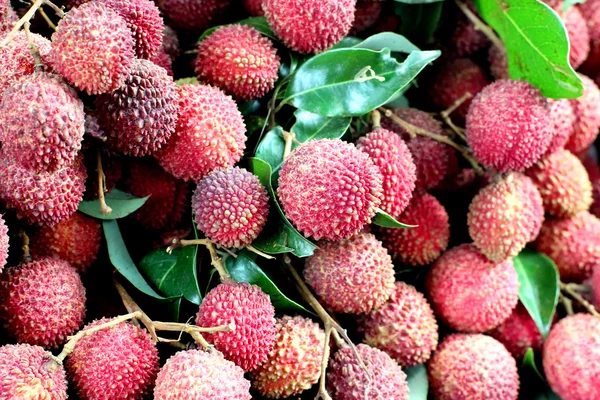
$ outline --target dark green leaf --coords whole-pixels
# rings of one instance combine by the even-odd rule
[[[544,338],[547,337],[555,312],[559,294],[559,275],[555,264],[550,258],[543,254],[530,249],[524,249],[518,256],[513,259],[515,268],[518,274],[520,287],[519,288],[519,298],[533,319]]]
[[[351,36],[346,36],[339,42],[330,49],[335,49],[350,48],[364,41],[363,40],[363,39]]]
[[[272,40],[279,42],[279,40],[270,27],[267,22],[265,17],[254,17],[246,19],[237,22],[234,24],[246,25],[254,28],[259,31],[263,35],[268,37]],[[221,25],[212,27],[203,32],[201,36],[199,37],[198,42],[200,42],[219,28],[226,25]],[[233,24],[228,24],[229,25]]]
[[[288,230],[286,226],[278,215],[271,215],[268,220],[266,225],[258,237],[252,242],[252,246],[259,250],[268,254],[281,254],[291,252],[295,249],[286,246],[289,241],[288,234]]]
[[[143,205],[150,196],[139,198],[127,193],[125,193],[117,189],[113,189],[105,195],[105,199],[108,206],[112,208],[112,212],[107,215],[100,213],[100,200],[88,201],[83,201],[79,204],[78,209],[79,211],[92,217],[104,220],[112,220],[122,218],[134,212],[143,206]]]
[[[352,118],[348,117],[331,118],[312,113],[304,110],[298,109],[294,114],[296,121],[290,130],[295,136],[299,143],[304,143],[311,140],[322,139],[334,139],[341,138],[345,133],[351,124]]]
[[[396,15],[400,18],[401,22],[399,26],[399,33],[408,38],[415,43],[422,45],[426,45],[430,44],[431,39],[438,27],[443,9],[443,2],[430,3],[412,4],[396,2],[394,9]]]
[[[389,48],[378,52],[366,49],[348,48],[328,51],[315,56],[299,67],[288,85],[283,103],[320,115],[334,117],[363,115],[386,103],[404,89],[424,67],[441,55],[439,51],[413,51],[401,65],[391,56]]]
[[[351,47],[358,48],[370,49],[375,51],[379,51],[385,48],[389,48],[393,52],[410,53],[414,51],[420,51],[420,49],[403,36],[392,32],[383,32],[374,35]]]
[[[531,369],[542,381],[546,381],[544,377],[540,372],[536,363],[535,356],[535,354],[532,348],[528,348],[523,358],[522,365],[523,367]]]
[[[561,398],[554,392],[548,387],[545,391],[537,394],[533,399],[534,400],[561,400]]]
[[[429,388],[426,368],[424,364],[421,364],[411,368],[403,369],[407,376],[407,381],[409,389],[409,400],[427,400],[428,396],[428,388]]]
[[[372,222],[375,225],[387,228],[414,228],[419,225],[410,225],[402,223],[398,221],[394,218],[382,210],[377,208],[377,214],[373,217]]]
[[[266,133],[258,146],[255,156],[269,164],[272,171],[277,171],[283,162],[283,156],[285,145],[283,137],[283,130],[279,125]]]
[[[538,88],[544,96],[551,98],[576,98],[581,96],[583,90],[581,81],[569,63],[569,44],[567,34],[563,24],[556,13],[548,6],[541,1],[533,0],[475,0],[474,2],[483,19],[496,31],[503,41],[507,52],[509,74],[512,79],[525,80]]]
[[[390,101],[391,102],[386,103],[386,106],[396,108],[406,108],[410,107],[409,100],[404,96],[402,95]]]

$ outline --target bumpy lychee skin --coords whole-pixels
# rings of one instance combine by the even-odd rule
[[[84,133],[85,115],[83,109],[83,103],[79,98],[76,91],[57,75],[37,71],[31,76],[14,83],[3,93],[0,105],[0,137],[4,154],[24,168],[39,172],[53,172],[62,167],[70,165],[80,151]]]
[[[466,123],[466,132],[467,140],[477,159],[486,166],[501,172],[513,171],[521,171],[531,166],[546,152],[553,135],[553,126],[549,114],[547,101],[536,88],[524,81],[500,80],[487,86],[474,98],[469,110]]]
[[[307,258],[304,269],[304,276],[306,281],[318,295],[323,305],[335,312],[357,314],[369,312],[383,305],[389,298],[394,288],[394,269],[391,258],[387,251],[377,239],[371,233],[360,233],[352,237],[336,242],[325,242],[319,244],[319,249],[311,256]]]
[[[590,276],[594,268],[600,264],[600,219],[589,213],[584,211],[565,219],[552,219],[545,221],[535,244],[537,249],[552,258],[559,270],[561,281],[566,282],[581,282]]]
[[[257,176],[244,169],[236,167],[217,170],[210,173],[199,182],[192,198],[192,207],[198,228],[210,239],[220,246],[228,248],[237,248],[249,245],[260,233],[266,222],[269,209],[267,192],[260,182]]]
[[[538,210],[543,207],[542,198],[538,192],[535,196],[535,189],[531,192],[533,196],[526,195],[523,189],[523,182],[529,178],[514,173],[501,180],[487,186],[474,197],[469,207],[467,218],[470,235],[478,249],[493,262],[500,262],[509,258],[516,256],[537,233],[542,223],[543,215],[538,214]]]
[[[1,273],[8,259],[9,243],[8,229],[2,214],[0,214],[0,273]]]
[[[179,30],[189,31],[193,33],[198,33],[210,26],[213,19],[223,12],[223,11],[229,4],[231,0],[157,0],[156,2],[164,16],[171,26]]]
[[[406,376],[397,363],[392,360],[386,353],[363,344],[358,344],[356,350],[371,376],[370,380],[350,347],[345,347],[338,351],[332,359],[327,375],[327,385],[329,394],[334,398],[340,400],[361,400],[367,398],[371,400],[409,400]],[[368,385],[369,391],[365,394]]]
[[[386,129],[377,129],[360,138],[357,143],[357,148],[366,153],[378,168],[383,178],[383,198],[380,208],[395,218],[403,212],[408,205],[412,197],[417,177],[416,173],[417,169],[409,149],[404,141],[395,133]]]
[[[232,98],[226,95],[220,90],[212,86],[193,84],[187,84],[178,87],[179,98],[177,115],[178,119],[175,132],[167,144],[156,153],[155,157],[163,168],[177,178],[189,181],[198,181],[214,169],[229,167],[239,161],[245,148],[246,128],[241,114]]]
[[[597,383],[597,378],[600,374],[600,365],[598,361],[600,357],[600,319],[588,314],[576,314],[567,317],[558,322],[552,329],[544,345],[543,356],[543,368],[550,386],[563,400],[583,400],[600,398],[600,387]]]
[[[257,286],[246,283],[225,282],[212,289],[203,300],[196,318],[196,325],[204,327],[210,327],[235,323],[235,330],[231,332],[221,332],[206,334],[204,336],[206,340],[215,345],[216,349],[222,352],[227,360],[232,361],[246,371],[250,371],[266,360],[275,342],[275,310],[268,296]]]
[[[52,36],[52,50],[49,55],[52,67],[70,83],[77,88],[91,94],[108,93],[120,87],[125,81],[131,69],[135,54],[132,33],[127,24],[116,12],[102,4],[94,1],[72,9],[63,17],[57,26],[57,30]]]
[[[266,361],[251,372],[251,379],[253,388],[264,397],[271,398],[286,398],[300,393],[309,388],[317,382],[320,376],[325,334],[318,324],[306,318],[298,316],[294,317],[285,316],[277,320],[275,344]]]
[[[39,347],[26,344],[18,344],[16,345],[7,345],[0,347],[0,395],[2,399],[59,400],[67,400],[67,383],[64,368],[59,366],[51,372],[50,368],[53,364],[52,354]]]
[[[195,70],[200,80],[219,87],[236,98],[248,100],[262,97],[273,88],[278,76],[279,64],[279,58],[276,54],[276,50],[270,40],[262,35],[254,28],[243,25],[229,25],[217,29],[199,44]]]
[[[395,259],[412,266],[420,266],[429,264],[439,257],[442,252],[446,250],[450,235],[449,217],[445,209],[435,197],[426,193],[413,199],[408,207],[397,219],[403,223],[416,226],[415,228],[403,229],[380,229],[379,237]]]
[[[326,50],[337,43],[350,31],[354,18],[356,0],[263,0],[262,7],[270,27],[286,46],[301,53],[318,53]]]
[[[591,79],[584,75],[578,74],[582,81],[583,85],[583,95],[576,99],[571,100],[575,115],[574,131],[565,146],[566,149],[576,154],[585,150],[589,145],[593,143],[597,136],[600,128],[600,90],[596,84]]]
[[[56,257],[64,260],[68,262],[80,272],[86,271],[96,260],[102,239],[101,225],[97,220],[76,211],[72,216],[64,220],[52,227],[42,227],[31,239],[30,245],[33,258],[45,256]]]
[[[542,197],[546,212],[557,217],[568,217],[589,209],[592,202],[592,186],[585,168],[579,158],[568,151],[563,149],[556,152],[541,160],[528,170],[527,174],[535,183]]]
[[[534,241],[538,236],[545,218],[545,212],[543,204],[543,199],[540,203],[541,196],[539,191],[533,180],[521,174],[516,174],[515,176],[518,180],[520,189],[525,197],[525,202],[528,204],[525,210],[528,214],[528,217],[530,222],[529,226],[531,229],[528,242]]]
[[[518,303],[518,278],[511,259],[495,264],[481,254],[473,244],[464,244],[449,250],[438,259],[430,271],[426,283],[427,293],[437,316],[449,326],[454,329],[463,332],[481,333],[495,328],[508,318]]]
[[[252,16],[263,16],[264,14],[263,10],[262,9],[262,0],[243,0],[243,3],[244,7],[248,13]]]
[[[470,56],[485,48],[489,45],[489,39],[479,30],[475,27],[473,23],[460,12],[456,20],[456,27],[450,37],[449,44],[452,50],[451,54],[455,54],[459,57],[463,57]],[[472,12],[478,13],[471,4],[467,3]]]
[[[165,70],[169,76],[173,77],[173,69],[172,60],[170,56],[165,51],[164,47],[160,46],[159,50],[155,56],[150,60],[155,64]]]
[[[68,262],[55,258],[41,258],[31,262],[23,263],[18,266],[6,269],[0,277],[0,314],[5,322],[5,327],[10,334],[19,341],[48,348],[55,347],[65,342],[68,336],[72,335],[81,327],[85,314],[85,289],[77,272]]]
[[[159,365],[158,353],[155,345],[150,336],[146,331],[127,322],[123,322],[108,328],[102,329],[79,340],[74,349],[67,359],[67,370],[69,376],[82,399],[92,400],[129,399],[143,400],[151,391],[157,376]],[[88,324],[84,329],[91,328],[110,321],[109,319],[101,319]]]
[[[164,69],[147,60],[135,60],[132,66],[132,71],[120,88],[112,92],[98,96],[95,102],[99,124],[108,135],[108,143],[118,151],[128,155],[141,156],[152,154],[166,144],[175,130],[177,122],[177,104],[179,97],[174,81]]]
[[[493,337],[504,345],[517,361],[521,360],[525,354],[528,348],[532,348],[536,353],[542,349],[543,342],[543,338],[537,326],[523,305],[519,303],[513,312],[502,324],[491,331],[487,333]]]
[[[412,286],[402,282],[396,282],[394,290],[389,300],[383,306],[361,318],[359,322],[359,331],[363,335],[365,343],[384,351],[399,363],[403,368],[417,365],[427,361],[438,344],[438,326],[433,312],[425,297]]]
[[[429,380],[431,390],[436,399],[445,400],[479,399],[494,400],[514,400],[518,399],[519,377],[515,360],[501,343],[491,337],[479,334],[452,334],[443,340],[427,366]]]
[[[154,395],[154,400],[184,400],[193,399],[222,400],[226,399],[237,400],[248,400],[252,398],[249,392],[250,388],[250,382],[244,378],[244,371],[232,362],[227,360],[218,352],[206,352],[199,350],[189,350],[179,352],[169,358],[158,374]]]
[[[566,99],[561,99],[557,100],[549,99],[550,111],[550,117],[554,126],[554,134],[549,146],[545,154],[547,156],[559,150],[564,148],[570,137],[574,131],[574,126],[576,118],[573,106],[570,100]]]
[[[10,3],[10,0],[2,0],[2,3],[0,5],[0,34],[9,32],[13,28],[14,24],[18,21],[19,18]]]

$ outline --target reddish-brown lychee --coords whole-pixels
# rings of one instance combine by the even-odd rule
[[[542,350],[543,338],[536,324],[522,303],[519,303],[510,316],[500,325],[487,333],[503,344],[516,360],[521,360],[530,347],[536,352]]]
[[[489,69],[491,74],[493,78],[497,80],[510,79],[508,72],[508,61],[505,48],[493,45],[489,48],[488,55]]]
[[[264,14],[263,10],[262,9],[262,0],[243,0],[243,4],[245,9],[251,17],[252,16],[263,16]]]
[[[450,54],[460,57],[470,56],[485,48],[489,45],[490,41],[461,11],[457,11],[458,15],[456,17],[456,25],[450,37],[449,44],[451,50]],[[467,2],[469,9],[477,15],[477,12],[474,6],[469,2]]]
[[[163,32],[162,46],[164,50],[171,58],[174,63],[181,53],[181,49],[178,37],[176,32],[170,27],[165,25]]]
[[[156,2],[168,23],[176,29],[188,32],[199,33],[210,26],[214,18],[220,15],[229,4],[231,0],[157,0]]]
[[[593,201],[591,206],[590,207],[590,213],[600,218],[600,178],[598,178],[593,181],[592,182],[592,195]]]
[[[383,7],[381,1],[363,0],[357,0],[354,16],[354,21],[349,34],[352,35],[363,32],[370,28],[379,20]]]
[[[582,81],[583,85],[583,95],[576,99],[571,100],[575,115],[574,130],[567,143],[565,148],[575,154],[577,154],[585,150],[589,145],[593,143],[597,136],[600,128],[600,90],[593,80],[582,74],[578,74]]]
[[[155,56],[150,60],[155,64],[165,70],[169,76],[173,77],[173,69],[172,60],[170,56],[165,51],[164,47],[160,46],[159,50]]]

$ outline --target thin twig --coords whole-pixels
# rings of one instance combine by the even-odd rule
[[[34,4],[30,8],[23,16],[14,26],[11,30],[0,43],[0,48],[6,46],[9,42],[13,40],[25,23],[30,21],[33,17],[38,9],[47,1],[45,0],[36,0]]]
[[[30,23],[28,20],[24,25],[24,30],[28,44],[30,52],[34,61],[34,70],[38,71],[42,70],[44,66],[39,50],[33,41],[31,36],[30,27]]]
[[[371,112],[372,128],[374,130],[381,128],[381,114],[378,110],[374,110]]]
[[[563,306],[568,316],[569,315],[573,315],[574,313],[572,300],[566,297],[563,293],[559,293],[559,300],[560,302]]]
[[[560,290],[566,293],[581,304],[589,313],[597,318],[600,318],[600,314],[592,304],[591,304],[579,294],[576,290],[578,285],[567,284],[560,282]]]
[[[257,249],[251,245],[247,245],[249,246],[246,246],[246,249],[264,258],[269,259],[274,259],[276,258],[272,256],[261,251]]]
[[[450,117],[450,115],[466,101],[474,96],[470,92],[466,92],[465,94],[458,99],[448,108],[440,113],[440,115],[444,121],[452,130],[455,133],[464,141],[466,142],[466,137],[464,133],[464,129],[458,127],[454,123]]]
[[[499,48],[504,48],[503,42],[499,39],[495,32],[489,26],[479,19],[477,15],[470,10],[466,3],[460,0],[455,0],[455,2],[458,7],[473,24],[476,30],[481,31],[493,44]]]
[[[65,14],[63,10],[59,7],[50,1],[49,0],[45,0],[45,5],[47,5],[53,9],[56,15],[60,18],[64,17]]]
[[[107,205],[105,200],[106,184],[106,177],[103,171],[101,152],[99,148],[97,151],[97,164],[98,186],[98,197],[100,205],[100,212],[105,215],[108,215],[112,213],[112,208]]]
[[[331,325],[325,333],[324,350],[321,363],[321,372],[318,393],[314,400],[320,399],[325,400],[333,400],[327,391],[326,386],[326,372],[330,356],[330,340],[332,335],[335,330]]]
[[[283,131],[283,137],[285,144],[283,155],[284,160],[288,157],[291,152],[293,143],[294,143],[295,138],[295,134],[291,132],[285,131]]]
[[[230,279],[230,276],[227,271],[223,264],[222,259],[217,252],[212,242],[208,239],[196,239],[190,240],[178,239],[174,239],[172,245],[168,247],[166,251],[170,254],[175,248],[188,246],[193,245],[201,245],[205,246],[208,250],[210,254],[211,258],[211,263],[216,270],[219,274],[222,280]]]
[[[43,9],[44,8],[40,8],[39,11],[40,14],[44,20],[45,20],[49,27],[55,31],[57,30],[57,27],[48,16]]]
[[[29,237],[23,229],[22,228],[19,232],[19,236],[21,237],[22,241],[22,250],[23,254],[22,255],[21,262],[25,263],[33,261],[32,260],[32,258],[30,254],[30,239]]]

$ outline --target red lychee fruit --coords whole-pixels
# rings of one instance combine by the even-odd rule
[[[246,100],[261,98],[273,88],[278,77],[279,65],[279,58],[271,41],[254,28],[244,25],[238,25],[234,24],[218,28],[201,42],[198,47],[198,54],[196,59],[195,70],[200,80],[219,87],[236,98]]]
[[[381,307],[359,319],[359,332],[363,335],[365,343],[384,351],[404,368],[414,366],[426,362],[438,344],[438,326],[433,312],[425,297],[412,286],[402,282],[396,282],[394,290],[389,300]]]
[[[55,364],[52,354],[40,347],[26,344],[18,344],[16,345],[7,345],[0,347],[0,395],[2,399],[21,399],[40,400],[44,399],[57,400],[67,400],[67,383],[64,368]]]
[[[514,171],[522,171],[535,163],[546,151],[552,139],[553,133],[553,127],[549,112],[547,101],[536,88],[524,81],[500,80],[485,87],[473,100],[467,116],[466,127],[466,134],[468,143],[478,161],[486,166],[501,172]]]
[[[245,148],[246,134],[246,128],[241,114],[232,98],[226,95],[220,90],[212,86],[193,84],[186,84],[177,88],[180,96],[177,108],[178,119],[175,133],[166,145],[161,148],[155,155],[160,165],[168,172],[177,178],[189,181],[198,181],[214,169],[229,167],[239,161]]]
[[[376,0],[357,0],[354,16],[354,21],[349,34],[352,35],[365,31],[373,26],[378,21],[382,11],[383,5],[382,7],[383,2]]]
[[[0,5],[0,34],[8,32],[13,28],[15,23],[19,20],[19,18],[10,3],[10,0],[2,0],[2,3]]]
[[[269,25],[286,46],[301,53],[319,53],[333,46],[348,34],[354,20],[356,0],[263,0],[262,7]]]
[[[192,33],[199,33],[209,27],[214,18],[220,15],[229,4],[231,0],[157,0],[156,2],[165,18],[173,28]]]
[[[68,262],[55,258],[41,258],[31,262],[23,263],[18,266],[6,269],[0,277],[0,315],[5,322],[4,326],[11,336],[19,341],[48,348],[56,347],[66,341],[67,337],[73,334],[81,327],[85,314],[85,289],[77,272]]]
[[[244,378],[244,371],[232,362],[227,360],[218,352],[207,352],[199,350],[188,350],[179,352],[169,358],[158,374],[154,395],[154,400],[187,400],[191,399],[218,400],[232,399],[239,400],[250,400],[250,382]]]
[[[166,71],[169,76],[173,77],[173,71],[172,60],[170,56],[165,51],[164,47],[160,46],[159,50],[155,56],[151,60],[154,64],[162,68]]]
[[[361,231],[375,214],[383,196],[381,172],[370,158],[351,144],[338,140],[323,139],[311,141],[294,150],[285,161],[280,171],[278,192],[278,196],[287,217],[305,236],[320,240],[338,240],[347,238]]]
[[[162,46],[164,50],[171,58],[173,62],[178,58],[181,53],[181,49],[178,37],[176,32],[170,27],[165,25],[163,32]]]
[[[319,247],[314,254],[306,259],[304,270],[304,276],[306,281],[313,289],[319,297],[323,305],[334,312],[355,314],[366,313],[383,305],[389,298],[394,288],[394,267],[387,251],[377,239],[371,233],[360,233],[350,238],[335,242],[329,242],[319,243]]]
[[[511,259],[498,263],[494,263],[481,254],[473,244],[464,244],[447,251],[433,265],[427,277],[426,286],[428,295],[436,315],[451,328],[463,332],[481,333],[495,328],[508,318],[517,304],[519,295],[518,290],[519,284],[517,274]]]
[[[510,79],[508,72],[508,61],[506,51],[504,47],[490,46],[488,53],[488,57],[489,67],[490,73],[494,79],[499,80],[503,80]]]
[[[408,207],[397,219],[403,223],[417,226],[409,229],[381,229],[378,236],[395,259],[412,266],[420,266],[429,264],[437,259],[442,252],[446,250],[450,235],[449,217],[445,209],[436,198],[426,193],[413,199]]]
[[[546,254],[554,261],[560,274],[561,282],[581,282],[591,275],[593,268],[600,264],[600,220],[585,210],[573,216],[565,219],[550,219],[545,221],[535,244],[537,250]]]
[[[544,217],[545,212],[543,204],[543,199],[540,203],[541,196],[539,191],[534,182],[529,178],[521,174],[515,174],[515,177],[518,178],[520,185],[518,185],[525,196],[525,202],[528,203],[526,210],[529,214],[530,223],[529,225],[531,229],[528,242],[534,241],[538,236],[545,218]]]
[[[450,37],[449,44],[452,50],[451,54],[454,54],[459,57],[471,56],[489,45],[490,41],[481,31],[477,29],[474,25],[461,11],[457,11],[458,15],[456,18],[456,25],[454,30]],[[471,2],[467,2],[469,9],[476,14],[477,14],[476,8],[472,6]]]
[[[417,177],[416,172],[416,167],[409,149],[404,141],[395,133],[386,129],[377,129],[358,139],[356,147],[366,153],[378,168],[383,178],[383,197],[380,208],[395,218],[402,213],[408,205],[412,197]]]
[[[120,88],[112,92],[98,96],[95,103],[98,121],[103,130],[107,133],[109,144],[118,151],[128,155],[141,156],[152,154],[166,144],[175,130],[177,122],[177,104],[179,97],[176,86],[172,79],[164,69],[147,60],[137,60],[133,63],[131,73]]]
[[[81,399],[98,400],[125,399],[144,399],[151,391],[155,382],[159,368],[158,352],[152,339],[146,331],[127,322],[123,322],[107,328],[102,329],[80,339],[67,359],[66,366],[69,375]],[[86,325],[83,329],[89,329],[110,321],[110,319],[100,319]]]
[[[584,75],[578,74],[582,81],[583,85],[583,95],[579,98],[570,100],[572,104],[576,118],[574,125],[574,130],[567,143],[565,148],[575,154],[577,154],[585,150],[589,145],[593,143],[597,136],[600,128],[600,90],[596,84],[591,79]]]
[[[577,69],[587,58],[590,50],[590,37],[587,24],[585,20],[577,7],[570,6],[565,12],[563,9],[565,3],[561,0],[544,0],[559,16],[563,23],[567,33],[569,44],[569,61],[573,69]]]
[[[583,73],[592,75],[597,74],[600,69],[600,3],[596,0],[588,0],[585,2],[577,5],[581,14],[586,21],[590,40],[590,50],[586,59],[579,69]]]
[[[44,256],[55,257],[62,259],[68,262],[80,272],[86,271],[96,260],[102,239],[102,228],[100,223],[95,219],[78,212],[74,212],[70,217],[51,227],[43,227],[31,238],[31,254],[36,258]]]
[[[436,399],[443,400],[474,399],[499,400],[514,400],[518,399],[519,383],[519,377],[515,360],[501,343],[489,336],[478,334],[453,334],[448,336],[443,340],[427,366],[429,380],[431,390]]]
[[[574,126],[576,118],[573,106],[570,100],[566,99],[558,99],[560,100],[548,99],[550,107],[549,111],[551,120],[554,126],[554,134],[549,146],[544,156],[544,157],[564,148],[570,137],[574,131]]]
[[[543,366],[546,377],[551,388],[562,400],[587,400],[600,398],[600,387],[597,383],[597,378],[600,374],[600,330],[600,319],[588,314],[574,314],[559,321],[551,330],[543,348]]]
[[[210,173],[199,182],[192,198],[192,207],[198,228],[211,240],[221,247],[232,248],[238,248],[246,246],[252,243],[260,233],[266,222],[269,209],[267,192],[260,182],[257,176],[244,169],[236,167],[216,170]]]
[[[49,55],[51,64],[54,70],[65,78],[73,86],[90,94],[108,93],[120,87],[128,76],[135,56],[134,47],[135,42],[132,33],[127,24],[117,13],[99,2],[93,1],[72,9],[61,19],[57,26],[57,30],[52,36],[52,50]]]
[[[500,325],[488,333],[492,337],[501,342],[517,361],[522,359],[528,348],[532,348],[536,353],[542,349],[543,342],[543,338],[537,326],[522,303],[519,303],[510,316]]]
[[[405,375],[398,364],[391,359],[386,353],[363,344],[358,344],[356,350],[370,375],[370,380],[353,351],[350,347],[345,347],[339,350],[332,359],[327,375],[327,386],[329,394],[337,400],[362,400],[366,398],[370,400],[409,400],[409,391]],[[367,386],[369,390],[366,392]]]
[[[275,345],[269,354],[267,361],[263,363],[251,372],[251,380],[253,388],[261,395],[268,398],[284,398],[296,395],[308,389],[318,381],[321,371],[321,363],[324,349],[325,333],[317,324],[309,319],[299,316],[293,317],[285,316],[277,320]]]
[[[232,323],[236,326],[234,331],[203,334],[206,340],[215,345],[215,348],[223,353],[225,357],[246,371],[250,371],[266,360],[275,343],[275,310],[268,296],[257,286],[246,283],[224,282],[210,291],[203,300],[196,318],[196,325],[204,327],[213,327]]]
[[[243,0],[243,4],[245,9],[250,16],[262,16],[265,14],[264,13],[262,9],[262,0]]]

